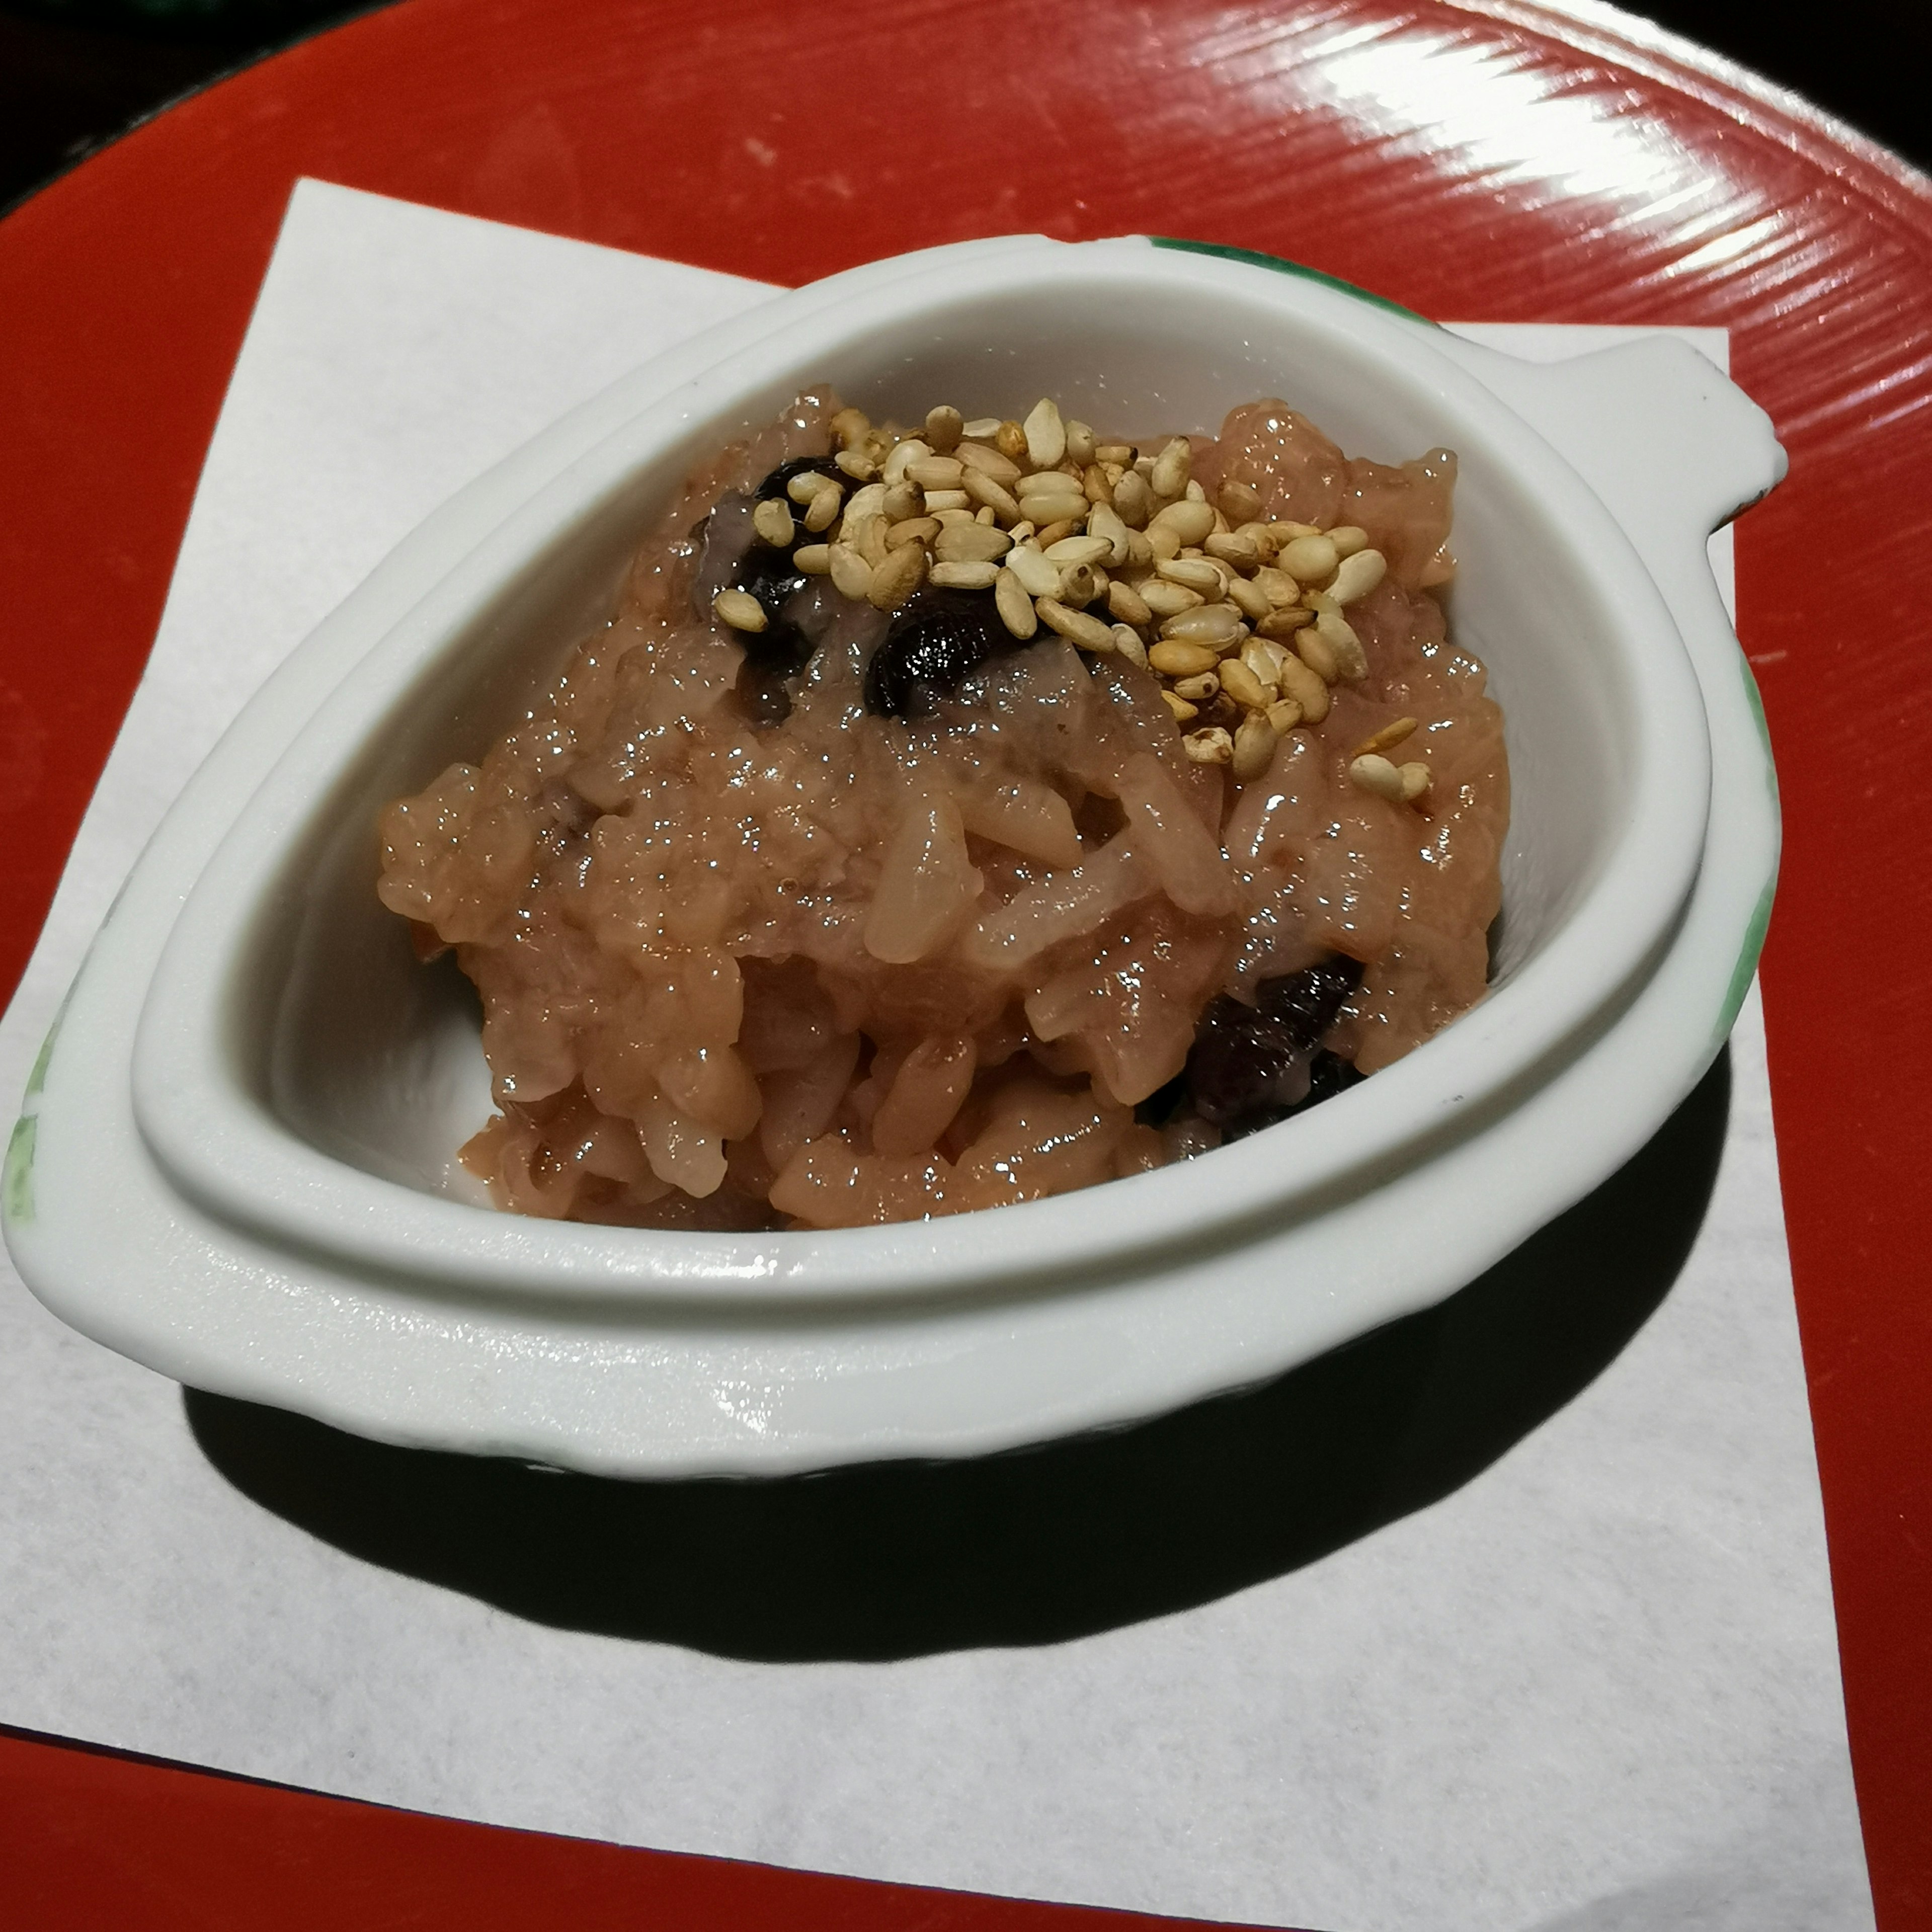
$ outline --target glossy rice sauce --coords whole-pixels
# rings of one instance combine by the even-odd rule
[[[462,1152],[506,1209],[594,1222],[715,1229],[856,1226],[1020,1202],[1135,1174],[1286,1118],[1391,1063],[1482,997],[1509,797],[1502,718],[1478,662],[1449,640],[1436,590],[1448,580],[1454,458],[1438,449],[1397,466],[1349,457],[1279,400],[1235,409],[1216,437],[1111,438],[1042,403],[1023,420],[965,421],[947,406],[904,430],[808,393],[768,430],[716,454],[636,550],[612,619],[581,642],[543,701],[510,734],[382,814],[380,894],[428,957],[449,947],[478,991],[498,1114]]]

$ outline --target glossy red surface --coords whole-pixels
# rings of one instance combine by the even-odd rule
[[[0,1732],[0,1868],[8,1874],[0,1922],[10,1928],[138,1927],[146,1932],[208,1932],[208,1928],[275,1928],[275,1932],[343,1932],[343,1928],[464,1928],[464,1932],[525,1932],[536,1926],[584,1932],[635,1932],[638,1927],[730,1927],[746,1932],[1172,1932],[1198,1922],[943,1892],[500,1829],[372,1807]]]
[[[961,58],[958,10],[921,0],[856,0],[836,17],[761,0],[727,9],[692,0],[412,0],[297,48],[169,112],[0,222],[0,576],[10,620],[0,650],[0,985],[16,976],[152,638],[202,457],[288,190],[300,173],[748,274],[795,282],[905,248],[1024,228],[1074,238],[1144,230],[1238,244],[1298,258],[1444,317],[1723,324],[1738,377],[1772,413],[1792,459],[1791,480],[1739,529],[1742,630],[1764,691],[1786,804],[1786,868],[1763,969],[1790,1234],[1828,1512],[1853,1754],[1882,1925],[1932,1926],[1932,1304],[1922,1242],[1930,1195],[1918,1127],[1932,1094],[1932,901],[1912,888],[1924,862],[1910,760],[1932,712],[1932,556],[1920,503],[1932,444],[1932,184],[1749,79],[1583,0],[1573,12],[1517,0],[1328,0],[1132,10],[1070,0],[1043,34],[1039,8],[997,0],[973,10],[970,58]],[[151,1886],[130,1867],[111,1895],[144,1924],[170,1924],[167,1887],[210,1885],[236,1860],[271,1898],[332,1860],[374,1859],[466,1886],[470,1860],[566,1858],[548,1840],[512,1839],[281,1792],[296,1838],[257,1834],[260,1788],[188,1778],[19,1743],[6,1747],[10,1780],[60,1792],[48,1817],[71,1852],[126,1829],[122,1794],[185,1808]],[[55,1898],[80,1858],[46,1853]]]

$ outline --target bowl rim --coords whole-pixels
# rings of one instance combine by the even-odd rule
[[[1442,350],[1433,328],[1371,308],[1358,296],[1239,260],[1156,250],[1142,240],[1068,244],[1019,237],[872,265],[770,304],[761,334],[625,418],[494,526],[401,622],[368,640],[334,692],[217,844],[182,908],[146,993],[131,1068],[136,1119],[150,1154],[183,1194],[225,1222],[374,1273],[457,1284],[466,1292],[716,1306],[892,1302],[940,1306],[950,1296],[1066,1289],[1096,1274],[1144,1276],[1172,1258],[1240,1246],[1260,1226],[1304,1216],[1382,1183],[1512,1107],[1588,1047],[1635,993],[1668,942],[1697,872],[1709,800],[1709,742],[1700,688],[1673,618],[1628,536],[1573,467],[1540,434]],[[1591,883],[1539,952],[1492,996],[1408,1057],[1322,1108],[1214,1153],[1218,1185],[1204,1190],[1190,1162],[1109,1184],[1102,1215],[1091,1190],[968,1216],[865,1228],[712,1236],[541,1222],[429,1195],[352,1166],[306,1141],[236,1083],[227,1052],[225,964],[242,957],[258,896],[274,877],[290,800],[320,782],[298,752],[332,743],[332,769],[352,756],[364,734],[328,729],[360,716],[372,728],[464,623],[630,473],[808,353],[880,321],[849,313],[860,298],[908,328],[937,306],[1128,274],[1158,286],[1237,296],[1369,351],[1503,446],[1567,535],[1586,580],[1617,590],[1604,599],[1636,686],[1666,700],[1645,708],[1629,786],[1634,810]]]

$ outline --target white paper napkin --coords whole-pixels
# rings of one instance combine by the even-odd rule
[[[1348,1932],[1657,1932],[1657,1928],[1865,1928],[1872,1922],[1846,1754],[1822,1520],[1784,1238],[1759,1008],[1754,996],[1732,1041],[1730,1118],[1716,1190],[1688,1264],[1658,1310],[1594,1383],[1462,1489],[1305,1567],[1197,1607],[1058,1644],[958,1652],[884,1664],[771,1664],[544,1628],[341,1554],[242,1498],[197,1449],[175,1386],[64,1330],[0,1270],[0,1720],[357,1797],[483,1820],[902,1880]],[[20,991],[0,1029],[0,1094],[16,1095],[58,1000],[114,891],[166,802],[258,682],[420,517],[478,470],[655,350],[762,298],[761,286],[308,182],[297,190],[223,410],[153,655]],[[1602,332],[1480,331],[1523,353],[1577,353]]]

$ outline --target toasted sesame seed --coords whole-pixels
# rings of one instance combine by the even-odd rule
[[[754,531],[763,542],[774,547],[785,548],[791,544],[794,534],[794,520],[789,507],[782,499],[769,498],[759,502],[753,512],[752,521]]]
[[[1000,453],[1016,463],[1029,454],[1025,430],[1018,422],[1010,418],[1001,421],[994,435],[995,446]]]
[[[1216,670],[1220,662],[1218,654],[1212,647],[1190,640],[1165,639],[1153,646],[1149,652],[1149,662],[1154,669],[1170,677],[1186,677]]]
[[[995,608],[1008,632],[1021,640],[1030,640],[1036,634],[1039,620],[1031,598],[1010,567],[1000,569],[994,584]]]
[[[842,494],[837,488],[829,484],[815,494],[806,506],[802,520],[807,530],[817,533],[826,531],[838,520],[843,512]]]
[[[1176,680],[1173,687],[1176,693],[1186,700],[1198,706],[1210,703],[1220,694],[1222,687],[1220,680],[1215,671],[1208,670]]]
[[[1028,543],[1016,546],[1007,560],[1007,566],[1030,596],[1036,597],[1057,597],[1061,587],[1059,568],[1045,556],[1037,548]]]
[[[1036,541],[1043,548],[1052,544],[1074,533],[1079,526],[1079,520],[1071,518],[1062,518],[1042,525],[1038,532]]]
[[[953,457],[934,455],[920,458],[908,464],[904,472],[907,478],[924,490],[958,488],[964,472],[964,465]]]
[[[965,427],[959,411],[949,406],[940,405],[929,410],[925,419],[925,438],[935,452],[944,454],[953,449],[961,440]]]
[[[1080,420],[1069,418],[1064,424],[1064,444],[1066,456],[1084,467],[1096,460],[1096,442],[1094,432],[1090,425]]]
[[[1299,587],[1293,578],[1275,566],[1265,565],[1256,569],[1253,580],[1256,587],[1264,592],[1272,605],[1277,608],[1289,608],[1298,602],[1300,596]]]
[[[1130,626],[1146,626],[1153,622],[1154,614],[1141,595],[1126,583],[1117,580],[1110,581],[1108,590],[1108,609],[1116,618]]]
[[[1303,714],[1300,705],[1294,698],[1281,698],[1268,706],[1266,715],[1270,727],[1280,736],[1285,736],[1302,721]]]
[[[1060,568],[1061,586],[1060,600],[1074,608],[1083,608],[1101,596],[1108,582],[1104,573],[1092,563],[1081,563]]]
[[[718,592],[712,602],[714,614],[733,629],[748,633],[762,632],[767,626],[767,615],[757,598],[745,590],[729,588]]]
[[[904,520],[888,526],[885,542],[889,554],[908,544],[929,544],[938,535],[941,527],[934,518],[920,515]]]
[[[1324,584],[1333,576],[1340,561],[1334,544],[1324,535],[1298,537],[1283,546],[1277,555],[1277,566],[1303,585]]]
[[[1041,621],[1081,648],[1102,654],[1111,653],[1114,646],[1111,626],[1100,620],[1072,609],[1053,597],[1040,597],[1034,605]]]
[[[1205,601],[1199,593],[1157,577],[1144,580],[1134,587],[1154,617],[1171,618],[1202,604]]]
[[[1208,558],[1177,558],[1156,562],[1156,574],[1163,580],[1216,599],[1221,598],[1228,580],[1227,572]]]
[[[910,541],[891,550],[884,562],[875,568],[866,597],[876,608],[887,610],[896,609],[910,598],[923,580],[928,566],[927,554],[922,543]]]
[[[934,508],[928,501],[927,511],[943,527],[953,524],[974,524],[980,520],[969,508],[944,506]]]
[[[1231,762],[1234,777],[1241,782],[1250,782],[1264,775],[1272,765],[1280,737],[1265,716],[1257,712],[1250,712],[1234,734]]]
[[[1296,634],[1294,644],[1303,662],[1326,683],[1333,683],[1341,676],[1340,664],[1330,643],[1317,629],[1305,628]]]
[[[823,543],[799,546],[792,553],[794,562],[800,571],[809,574],[825,574],[830,571],[830,545]]]
[[[841,410],[832,418],[828,428],[844,449],[850,451],[862,444],[872,428],[868,418],[861,410],[849,407]]]
[[[944,562],[975,562],[994,561],[1004,556],[1011,548],[1012,540],[1005,530],[974,521],[941,525],[932,542],[935,559]]]
[[[1108,549],[1104,560],[1112,567],[1118,568],[1126,562],[1131,548],[1131,533],[1114,511],[1106,503],[1096,503],[1088,514],[1087,527],[1090,537],[1106,541]]]
[[[1314,629],[1330,647],[1343,676],[1354,681],[1366,676],[1369,668],[1366,654],[1354,632],[1338,614],[1324,610],[1317,614]]]
[[[849,524],[867,517],[883,513],[887,492],[884,483],[874,482],[866,484],[853,492],[845,503],[845,514]]]
[[[1022,520],[1019,504],[1004,485],[988,472],[968,468],[962,478],[964,493],[972,501],[992,508],[997,514],[1010,524]]]
[[[994,587],[1000,572],[1000,566],[992,561],[968,562],[944,562],[933,565],[928,580],[937,586],[966,590],[983,590]]]
[[[1266,592],[1256,581],[1236,575],[1230,579],[1226,587],[1226,595],[1251,622],[1257,622],[1268,616],[1274,607]]]
[[[1233,757],[1233,741],[1228,730],[1219,726],[1210,726],[1184,735],[1181,743],[1190,760],[1203,764],[1230,764]]]
[[[1083,521],[1088,506],[1084,496],[1034,494],[1019,497],[1019,506],[1022,518],[1042,530],[1053,523],[1064,522],[1070,526]]]
[[[968,471],[977,471],[1009,489],[1018,481],[1022,472],[1019,465],[994,448],[976,441],[962,442],[952,454]]]
[[[1263,499],[1258,490],[1244,482],[1231,478],[1222,482],[1216,494],[1217,505],[1232,524],[1238,526],[1258,519],[1263,507]]]
[[[877,475],[877,466],[874,462],[861,450],[841,450],[834,458],[836,465],[844,475],[859,482],[870,482]]]
[[[1250,710],[1263,710],[1274,698],[1274,691],[1263,684],[1238,657],[1223,660],[1220,671],[1222,688],[1238,703]]]
[[[1133,446],[1124,442],[1096,446],[1095,458],[1101,462],[1122,466],[1132,465],[1136,453]]]
[[[1114,484],[1112,508],[1130,530],[1138,530],[1144,525],[1154,508],[1152,493],[1144,480],[1130,470]]]
[[[964,423],[963,428],[963,436],[976,441],[982,441],[995,436],[1000,426],[1000,418],[994,417],[983,417]]]
[[[1112,484],[1102,467],[1096,464],[1088,465],[1082,477],[1083,492],[1090,503],[1112,505]]]
[[[1149,662],[1148,646],[1136,630],[1127,622],[1116,622],[1113,627],[1116,654],[1142,668],[1148,668]]]
[[[1172,689],[1162,688],[1162,695],[1176,722],[1185,724],[1198,716],[1198,707],[1181,698]]]
[[[1264,685],[1278,686],[1280,667],[1286,654],[1279,644],[1263,637],[1253,637],[1244,641],[1240,648],[1241,660]]]
[[[1328,590],[1337,604],[1345,606],[1374,590],[1385,574],[1386,562],[1382,553],[1374,548],[1364,548],[1342,558]]]
[[[1399,803],[1405,802],[1405,785],[1401,774],[1389,760],[1378,755],[1371,754],[1354,758],[1348,767],[1350,778],[1359,788],[1391,802]]]
[[[1171,530],[1182,548],[1199,545],[1214,530],[1213,511],[1205,503],[1195,503],[1183,500],[1168,505],[1150,520],[1148,527],[1150,538],[1160,530]]]
[[[1180,556],[1183,546],[1178,536],[1172,526],[1156,523],[1151,524],[1142,535],[1150,554],[1157,562],[1172,560]]]
[[[1283,697],[1296,703],[1303,717],[1311,724],[1320,724],[1328,716],[1333,700],[1327,682],[1298,656],[1284,655],[1276,680]]]
[[[1432,774],[1428,766],[1422,762],[1409,762],[1397,768],[1402,783],[1404,802],[1413,802],[1428,790],[1432,782]]]
[[[1258,622],[1257,628],[1262,634],[1272,639],[1286,640],[1312,622],[1313,614],[1303,608],[1295,607],[1286,609],[1276,608]]]
[[[1367,531],[1358,526],[1338,526],[1325,532],[1340,557],[1345,559],[1366,548],[1370,541]]]
[[[899,482],[905,477],[910,465],[933,454],[922,438],[909,437],[896,445],[881,466],[881,476],[889,486]]]
[[[1202,542],[1208,556],[1228,564],[1238,571],[1250,572],[1258,567],[1261,560],[1259,549],[1252,539],[1231,532],[1211,531]]]
[[[1051,561],[1064,566],[1100,562],[1111,556],[1112,546],[1107,538],[1090,534],[1060,539],[1044,553]]]
[[[970,514],[971,500],[966,491],[962,489],[928,490],[924,492],[924,507],[927,514],[937,514],[945,511],[962,511]]]
[[[1192,608],[1165,620],[1160,626],[1162,638],[1177,639],[1222,652],[1234,646],[1249,634],[1235,608],[1226,603],[1211,603]]]
[[[1412,717],[1401,717],[1382,727],[1357,747],[1351,756],[1359,757],[1372,753],[1383,753],[1405,741],[1418,728],[1418,721]]]
[[[1175,438],[1169,441],[1155,460],[1149,479],[1155,496],[1169,500],[1180,498],[1184,492],[1191,464],[1191,446],[1186,438]]]
[[[843,596],[856,600],[865,598],[870,587],[872,572],[871,566],[860,553],[847,543],[839,542],[829,546],[829,567],[833,584]]]
[[[1036,470],[1048,470],[1059,465],[1066,454],[1066,443],[1065,428],[1058,407],[1051,398],[1042,398],[1025,418],[1023,428],[1028,457]]]
[[[902,479],[888,484],[879,512],[890,524],[900,522],[920,514],[923,501],[923,493],[917,486]]]

